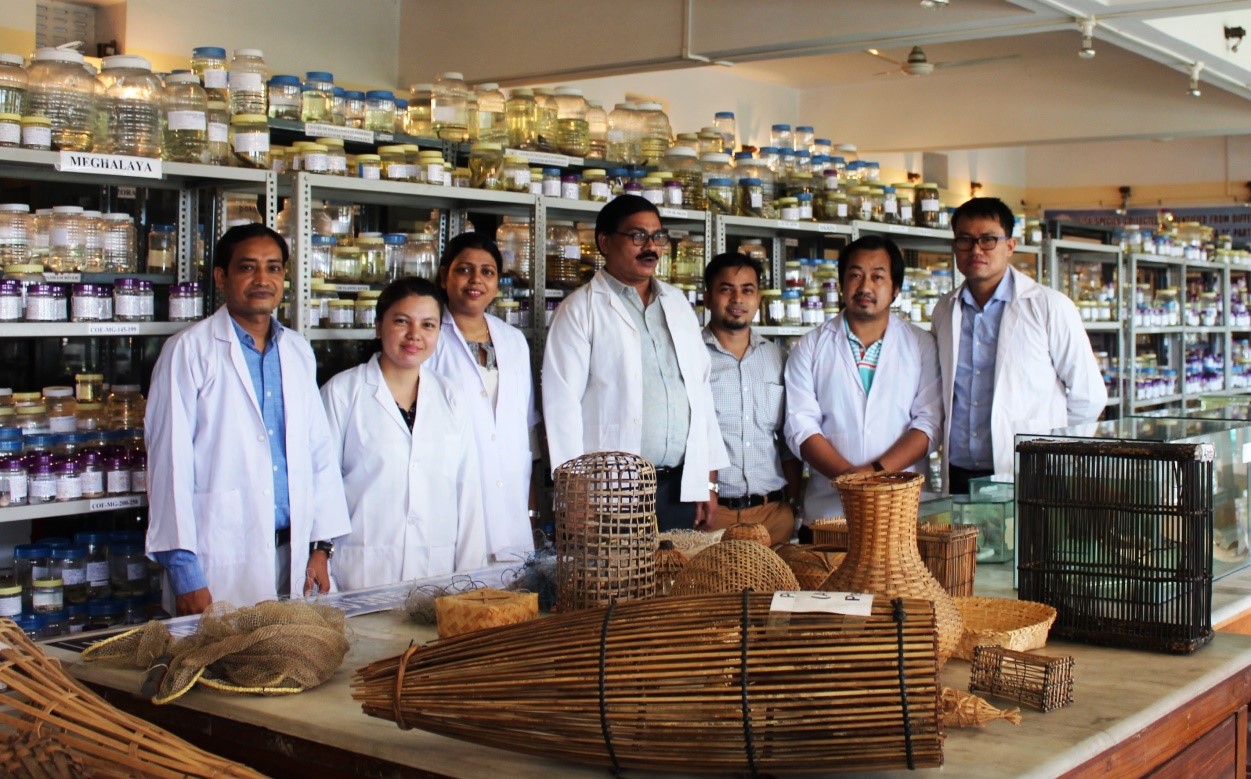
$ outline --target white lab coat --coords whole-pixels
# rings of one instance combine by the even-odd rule
[[[638,454],[641,447],[643,394],[640,337],[626,304],[605,280],[606,271],[600,270],[589,283],[570,294],[557,310],[549,328],[542,373],[543,415],[553,469],[582,454],[606,451],[623,451]],[[710,383],[710,361],[699,324],[685,296],[673,286],[656,282],[685,386],[690,415],[681,488],[681,501],[693,502],[709,500],[709,472],[730,464],[717,423]]]
[[[241,607],[277,597],[275,588],[272,463],[266,430],[239,339],[224,305],[215,314],[172,337],[164,346],[154,368],[145,416],[145,436],[149,466],[148,493],[150,522],[147,537],[147,553],[183,549],[196,553],[213,598]],[[294,330],[284,329],[278,340],[285,417],[291,529],[291,594],[303,593],[310,542],[341,536],[350,529],[338,461],[317,393],[315,360],[308,343]]]
[[[443,377],[423,366],[420,373],[415,424],[411,434],[383,377],[376,353],[368,362],[337,374],[322,387],[322,397],[332,436],[338,446],[351,522],[350,535],[337,539],[334,574],[339,588],[349,590],[476,569],[488,563],[482,502],[478,490],[479,467],[469,410],[461,392]]]
[[[1094,422],[1106,408],[1107,394],[1102,375],[1075,305],[1066,295],[1037,283],[1011,267],[1015,296],[1005,307],[999,329],[991,415],[991,431],[995,474],[1014,474],[1015,435],[1019,433],[1046,433],[1056,428]],[[932,318],[942,374],[942,398],[946,421],[943,434],[943,451],[949,452],[950,422],[963,309],[958,300],[964,285],[942,297],[936,305]],[[943,483],[947,484],[948,457],[943,457]]]
[[[894,316],[890,315],[871,389],[866,395],[841,315],[804,335],[788,356],[785,374],[786,405],[785,440],[797,457],[802,443],[813,435],[822,434],[841,455],[856,466],[877,460],[910,429],[917,429],[929,436],[929,452],[935,447],[942,429],[942,412],[937,351],[931,334]],[[804,502],[804,521],[842,514],[841,498],[830,480],[815,472],[807,484]],[[917,473],[925,473],[926,456],[906,468]]]
[[[530,430],[539,422],[534,401],[529,347],[521,331],[494,316],[486,315],[487,325],[496,354],[498,373],[498,400],[494,407],[482,378],[475,355],[449,313],[445,313],[440,336],[435,352],[427,364],[430,369],[446,377],[460,389],[473,422],[478,454],[478,489],[482,497],[486,521],[486,537],[489,550],[497,559],[521,561],[534,550],[534,540],[529,517],[529,491],[534,454],[531,450]]]

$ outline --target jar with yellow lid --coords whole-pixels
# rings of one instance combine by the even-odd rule
[[[343,283],[359,283],[361,279],[361,250],[355,246],[346,246],[338,245],[333,249],[332,260],[331,279],[336,282]]]
[[[52,146],[52,122],[50,118],[45,116],[29,115],[21,118],[21,146],[28,149],[41,150],[50,150]]]
[[[767,288],[760,291],[761,304],[760,309],[765,324],[769,326],[783,326],[785,319],[785,313],[781,289]]]
[[[351,300],[336,299],[328,302],[328,321],[325,326],[334,329],[353,328],[355,321],[355,302]]]
[[[4,113],[0,113],[0,146],[5,147],[18,147],[21,145],[22,129],[22,118],[19,114]]]
[[[915,190],[911,182],[898,182],[891,185],[894,190],[897,203],[897,211],[895,223],[907,226],[912,226],[916,223],[914,218],[915,206]]]
[[[16,392],[12,393],[12,405],[16,408],[20,408],[24,406],[35,406],[42,405],[42,393],[37,392]]]
[[[343,140],[336,138],[317,138],[314,142],[326,147],[329,164],[327,172],[331,175],[346,176],[348,167],[346,154]]]
[[[358,236],[355,248],[359,250],[359,280],[364,283],[377,284],[387,283],[387,270],[385,254],[385,241],[381,234],[367,234],[363,233]]]
[[[239,114],[231,118],[230,140],[235,166],[259,169],[270,169],[270,138],[267,118],[261,114]]]
[[[306,313],[305,323],[307,327],[314,328],[327,327],[329,320],[329,302],[338,299],[336,286],[322,279],[311,279],[309,303]]]
[[[355,156],[355,164],[352,170],[352,175],[361,179],[377,180],[382,178],[383,169],[381,156],[377,154],[360,154]]]
[[[931,183],[919,183],[915,189],[916,206],[914,214],[917,226],[929,228],[938,228],[940,224],[942,207],[938,185]]]
[[[75,375],[75,398],[80,403],[99,403],[104,401],[104,375],[99,373],[80,373]]]
[[[354,312],[355,326],[359,328],[374,328],[376,321],[376,310],[381,291],[375,290],[366,290],[359,293],[354,303]]]
[[[779,218],[784,221],[798,221],[800,217],[799,205],[797,197],[785,197],[777,199],[776,203],[778,208]]]
[[[506,323],[515,327],[521,327],[521,309],[519,301],[510,299],[497,299],[494,304],[495,309],[494,314]]]
[[[502,145],[498,143],[486,142],[480,142],[472,145],[468,162],[469,172],[469,186],[473,188],[493,190],[504,190],[502,171],[503,162]]]
[[[703,281],[705,250],[704,235],[690,234],[678,242],[672,267],[672,283],[677,284],[701,285]]]
[[[817,217],[818,221],[837,223],[847,223],[850,219],[850,200],[848,194],[840,190],[826,190],[817,201]]]
[[[606,170],[593,168],[584,170],[580,187],[580,199],[595,202],[607,203],[611,198],[611,189],[608,183]]]
[[[51,433],[50,425],[45,406],[41,404],[34,405],[17,405],[15,409],[15,426],[22,430],[24,436],[45,433]]]
[[[450,180],[447,174],[447,166],[440,151],[417,151],[417,159],[419,168],[417,180],[428,185],[440,186],[450,184]]]
[[[300,167],[305,172],[325,175],[329,173],[330,167],[328,148],[324,144],[310,142],[303,144],[299,153]]]
[[[381,164],[382,177],[390,181],[410,181],[414,180],[413,172],[410,168],[404,147],[399,145],[378,146],[378,154]]]
[[[507,155],[502,158],[501,177],[503,187],[506,191],[522,193],[529,192],[531,180],[530,168],[525,158],[515,155]]]

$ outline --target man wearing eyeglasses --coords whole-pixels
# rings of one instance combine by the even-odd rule
[[[966,280],[960,287],[940,299],[933,313],[933,329],[938,345],[946,423],[944,439],[944,482],[949,493],[967,493],[970,479],[992,474],[1013,474],[1015,434],[1048,432],[1052,429],[1095,421],[1105,408],[1108,394],[1076,306],[1063,294],[1040,284],[1009,266],[1017,242],[1011,237],[1014,219],[1010,208],[997,198],[973,198],[958,208],[952,218],[956,264]]]
[[[657,469],[656,510],[660,530],[689,529],[706,524],[715,509],[716,471],[729,462],[716,419],[710,383],[710,362],[697,319],[684,293],[653,278],[657,263],[670,242],[656,207],[644,198],[626,195],[609,202],[597,216],[595,236],[606,263],[590,282],[569,295],[557,309],[548,332],[541,384],[550,458],[553,469],[575,457],[591,452],[625,451],[646,457]]]

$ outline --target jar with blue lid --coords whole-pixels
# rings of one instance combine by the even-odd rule
[[[300,77],[293,75],[273,75],[268,82],[268,117],[273,119],[301,121],[302,86]]]

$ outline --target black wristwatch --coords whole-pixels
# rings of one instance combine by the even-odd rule
[[[330,541],[318,541],[310,544],[310,556],[313,551],[323,551],[328,559],[332,558],[334,554],[334,544]]]

